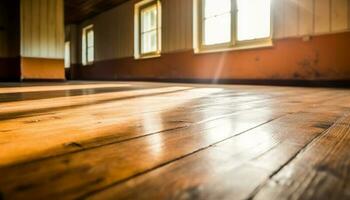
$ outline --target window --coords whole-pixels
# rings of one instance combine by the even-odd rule
[[[197,0],[197,11],[196,9],[197,17],[197,24],[195,32],[198,42],[194,45],[197,51],[208,51],[220,49],[230,49],[262,46],[271,45],[271,0]]]
[[[91,26],[88,26],[83,29],[82,42],[82,61],[83,65],[85,65],[92,64],[94,61],[94,36],[93,25],[89,25]]]
[[[65,68],[70,68],[71,61],[70,60],[70,42],[68,41],[66,42],[65,43],[65,55],[64,60],[65,58]]]
[[[135,57],[138,58],[150,57],[159,55],[161,50],[161,41],[160,37],[161,33],[160,28],[161,21],[160,8],[160,1],[152,1],[146,0],[148,1],[143,1],[135,6],[135,10],[137,13],[136,21],[136,25],[135,29],[138,30],[135,36],[135,43],[137,44]]]
[[[231,0],[206,0],[202,2],[204,2],[203,25],[203,31],[204,35],[203,45],[210,45],[223,44],[228,43],[232,41],[232,32],[231,21],[232,17],[231,6]]]
[[[270,0],[237,0],[237,41],[252,40],[262,38],[268,38],[270,35],[271,26],[270,23],[271,22],[270,15]]]

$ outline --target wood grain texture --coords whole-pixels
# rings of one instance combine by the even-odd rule
[[[315,33],[320,34],[327,33],[331,31],[331,0],[315,0]]]
[[[349,176],[350,172],[349,164],[350,160],[350,153],[349,149],[350,143],[350,119],[349,114],[347,114],[339,119],[331,128],[321,135],[306,147],[303,152],[300,152],[297,157],[265,183],[257,194],[255,199],[335,199],[350,199],[350,180]]]
[[[0,193],[2,199],[48,199],[52,198],[69,199],[83,198],[94,199],[252,199],[280,199],[294,197],[310,199],[315,198],[320,199],[325,195],[331,199],[346,199],[348,189],[349,134],[350,92],[345,89],[307,88],[252,86],[173,84],[121,82],[73,82],[58,84],[0,84],[0,177]],[[60,96],[51,97],[49,93],[55,91],[68,91]],[[22,100],[12,95],[23,95]],[[313,193],[315,187],[321,192]],[[36,96],[41,93],[42,99]]]
[[[57,0],[53,1],[49,0],[28,0],[24,1],[21,1],[20,8],[21,6],[21,21],[20,19],[21,27],[21,56],[25,57],[48,58],[59,58],[63,59],[64,55],[64,50],[63,46],[64,40],[64,24],[63,20],[64,16],[63,4],[63,0]]]
[[[332,31],[334,32],[347,30],[348,29],[347,22],[347,18],[349,10],[348,9],[348,5],[349,1],[347,0],[333,0],[332,3],[332,12],[331,10],[332,16]]]

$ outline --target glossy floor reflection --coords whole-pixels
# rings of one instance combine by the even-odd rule
[[[0,199],[48,199],[52,198],[69,199],[83,198],[100,199],[306,199],[348,199],[350,186],[347,176],[350,154],[350,91],[345,89],[254,86],[208,85],[119,82],[73,82],[53,85],[0,84]],[[24,97],[15,99],[13,95]],[[51,91],[57,95],[48,95]]]

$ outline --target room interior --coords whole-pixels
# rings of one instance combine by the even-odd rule
[[[350,0],[0,0],[0,199],[242,199],[350,199]]]

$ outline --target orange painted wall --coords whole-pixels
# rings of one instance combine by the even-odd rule
[[[63,59],[57,59],[35,58],[28,58],[22,57],[21,60],[21,78],[22,80],[31,79],[46,79],[65,80],[64,61]]]
[[[73,70],[73,76],[77,79],[238,79],[242,80],[246,79],[277,80],[350,80],[350,32],[342,33],[319,36],[312,37],[310,41],[305,42],[300,38],[294,38],[275,40],[273,47],[257,49],[205,54],[195,54],[191,51],[165,54],[158,58],[139,60],[132,58],[128,58],[100,61],[91,66],[75,66]]]

